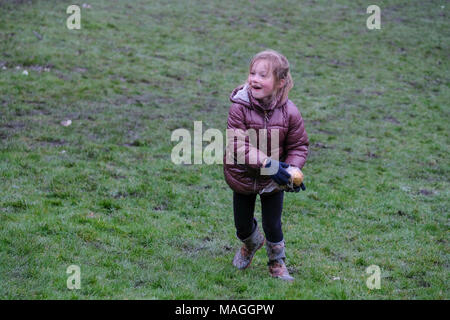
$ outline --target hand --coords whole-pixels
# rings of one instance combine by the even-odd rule
[[[300,191],[301,188],[304,192],[306,189],[306,188],[304,184],[302,183],[301,182],[300,186],[296,186],[292,189],[285,190],[288,192],[296,192],[296,193]]]
[[[265,163],[265,168],[271,167],[276,169],[276,173],[270,176],[278,185],[287,185],[291,176],[290,175],[286,170],[289,166],[289,165],[283,162],[280,162],[276,160],[270,159]]]

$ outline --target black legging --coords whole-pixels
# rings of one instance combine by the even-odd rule
[[[262,212],[262,226],[267,240],[271,242],[278,242],[283,240],[281,217],[283,205],[284,191],[281,191],[271,195],[260,195]],[[257,194],[246,195],[234,192],[233,195],[233,205],[235,226],[237,230],[237,235],[239,239],[243,240],[249,237],[256,228],[256,221],[254,218],[254,213],[256,198]]]

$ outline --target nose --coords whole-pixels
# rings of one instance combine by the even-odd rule
[[[250,75],[251,84],[252,83],[258,83],[259,79],[257,75]]]

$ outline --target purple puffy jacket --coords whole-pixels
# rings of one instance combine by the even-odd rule
[[[271,136],[277,136],[270,131],[278,129],[279,142],[278,149],[273,149],[274,153],[278,152],[279,160],[302,169],[307,159],[309,142],[302,117],[298,109],[292,101],[275,101],[269,106],[263,106],[251,95],[246,86],[241,86],[234,89],[230,97],[232,104],[229,111],[227,129],[232,129],[237,137],[229,136],[227,140],[227,146],[224,156],[224,172],[225,180],[232,190],[244,194],[253,194],[258,193],[270,183],[271,179],[269,175],[261,175],[262,164],[266,158],[271,156]],[[260,129],[267,129],[266,149],[268,153],[264,153],[260,143]],[[255,129],[257,143],[241,134],[249,129]],[[245,162],[241,161],[245,154]],[[261,131],[262,137],[265,131]],[[277,159],[275,153],[273,158]]]

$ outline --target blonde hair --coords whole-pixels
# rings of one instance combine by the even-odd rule
[[[284,102],[287,100],[289,91],[293,88],[294,84],[291,76],[290,71],[289,63],[286,57],[280,53],[274,50],[266,50],[256,54],[251,60],[249,68],[249,72],[251,72],[252,68],[256,61],[261,60],[266,60],[269,62],[271,70],[275,78],[275,84],[279,84],[280,80],[285,80],[285,83],[283,87],[276,90],[276,92],[273,98],[281,97],[280,101]]]

